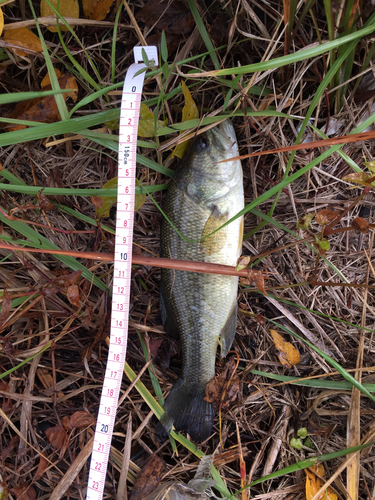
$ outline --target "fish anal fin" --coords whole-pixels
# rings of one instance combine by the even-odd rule
[[[236,331],[237,309],[237,304],[236,304],[230,314],[228,318],[226,323],[222,329],[220,333],[219,340],[221,351],[221,357],[225,357],[229,351],[232,345],[235,335]]]
[[[210,255],[218,252],[222,249],[226,242],[227,236],[227,226],[217,231],[216,230],[228,221],[228,212],[224,213],[221,213],[217,206],[214,206],[211,214],[207,220],[204,227],[201,238],[203,238],[200,243],[201,250],[207,255]],[[214,232],[216,231],[214,234],[210,234]]]

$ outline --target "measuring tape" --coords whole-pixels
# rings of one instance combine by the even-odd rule
[[[153,60],[156,67],[158,63],[157,48],[153,47],[134,47],[134,54],[135,63],[129,67],[124,84],[121,106],[119,144],[117,213],[112,304],[110,343],[106,371],[102,391],[95,433],[86,498],[88,500],[101,500],[103,496],[108,461],[120,390],[126,354],[128,326],[131,276],[132,242],[133,236],[137,136],[142,90],[145,75],[145,71],[137,75],[135,74],[145,68],[142,55],[143,48],[149,61]]]

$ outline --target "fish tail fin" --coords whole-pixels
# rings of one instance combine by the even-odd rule
[[[205,392],[205,388],[192,386],[180,379],[174,386],[165,403],[165,412],[159,422],[155,430],[156,434],[162,437],[167,435],[171,430],[173,424],[177,431],[185,431],[190,435],[193,441],[203,441],[209,437],[212,431],[215,411],[211,404],[204,400]]]

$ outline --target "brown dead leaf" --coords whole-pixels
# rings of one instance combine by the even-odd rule
[[[21,484],[15,487],[10,489],[10,494],[11,492],[15,496],[17,500],[35,500],[36,498],[36,493],[33,487],[28,485],[25,483],[21,483]]]
[[[59,14],[63,17],[79,18],[79,5],[78,0],[64,0],[59,2],[59,9],[57,9],[57,0],[49,0],[52,5],[58,10]],[[43,17],[52,16],[56,18],[55,11],[47,4],[46,0],[41,0],[40,5],[41,16]],[[46,28],[51,32],[56,33],[58,27],[50,26]],[[69,31],[69,29],[64,25],[60,25],[61,31]],[[71,26],[72,30],[75,26]]]
[[[285,341],[283,337],[279,333],[274,330],[270,329],[271,334],[277,351],[277,355],[282,365],[288,368],[292,368],[292,365],[298,364],[300,360],[300,355],[296,348],[290,343]]]
[[[66,431],[70,431],[72,430],[72,426],[70,424],[70,420],[68,416],[63,416],[62,418],[62,422],[63,426]]]
[[[105,19],[111,8],[115,0],[82,0],[82,4],[84,12],[85,17],[89,19],[96,20],[100,21]]]
[[[77,411],[70,417],[70,421],[69,421],[71,428],[79,428],[77,429],[85,428],[89,426],[93,426],[96,425],[96,420],[92,414],[87,411]]]
[[[164,460],[155,455],[148,460],[138,475],[132,491],[129,500],[144,500],[159,484],[161,480],[161,473],[165,470],[166,466]]]
[[[224,409],[241,397],[241,385],[239,377],[235,372],[237,363],[236,357],[231,357],[226,364],[222,371],[213,378],[207,385],[204,400],[212,404],[215,409],[218,410],[221,402],[221,408]]]
[[[365,219],[361,217],[357,217],[353,220],[352,224],[354,228],[364,234],[365,234],[368,232],[369,228],[369,224],[366,219]]]
[[[137,20],[143,22],[148,26],[155,26],[155,28],[161,31],[163,30],[167,33],[179,35],[179,36],[191,33],[195,26],[195,22],[190,10],[186,4],[180,1],[169,2],[168,0],[157,1],[151,0],[137,13]]]
[[[60,118],[55,98],[53,95],[27,101],[23,101],[17,104],[16,108],[6,117],[23,120],[37,121],[44,123],[52,123],[58,121]],[[77,99],[78,87],[75,78],[69,75],[63,75],[58,81],[61,89],[71,89],[71,92],[63,94],[64,98],[71,97],[75,103]],[[16,125],[7,127],[8,131],[13,131],[25,129],[26,125]],[[43,90],[51,90],[51,85],[46,85]]]
[[[13,408],[13,404],[11,398],[9,398],[5,400],[2,405],[2,409],[5,414],[8,414],[12,412]]]
[[[42,477],[46,470],[49,464],[44,454],[42,452],[40,455],[40,458],[38,466],[34,479],[34,481],[37,481]]]
[[[18,435],[12,437],[8,445],[2,450],[1,457],[1,458],[4,462],[13,451],[18,444],[20,439]]]
[[[328,209],[323,209],[316,214],[315,221],[318,224],[322,226],[327,225],[337,218],[340,213],[340,212],[334,210]]]
[[[80,304],[79,295],[79,289],[78,285],[69,285],[67,291],[67,297],[70,303],[76,307],[78,308]]]
[[[12,43],[19,46],[32,51],[38,53],[43,51],[42,46],[40,40],[32,31],[27,28],[14,28],[16,29],[4,30],[4,40]],[[10,50],[17,55],[22,56],[26,56],[31,53],[18,48],[11,48],[10,46]]]
[[[62,285],[66,286],[73,285],[77,284],[81,277],[82,271],[78,270],[71,273],[65,274],[61,276],[54,281],[56,285]]]
[[[6,289],[5,288],[3,295],[3,299],[1,303],[0,322],[0,328],[6,322],[9,317],[10,312],[12,307],[11,300],[8,293]]]
[[[42,190],[38,195],[39,208],[42,210],[47,211],[53,210],[54,208],[54,204],[51,202],[49,200],[47,196],[43,194]]]
[[[59,450],[63,448],[64,444],[67,439],[67,434],[63,426],[59,426],[51,427],[49,428],[44,431],[50,443],[55,449]]]
[[[45,186],[48,187],[59,188],[63,188],[64,184],[62,180],[60,169],[59,167],[55,167],[50,170],[50,174],[47,177],[45,181]],[[58,202],[62,204],[66,204],[70,205],[68,198],[64,196],[56,195],[57,196],[48,197],[54,199]]]

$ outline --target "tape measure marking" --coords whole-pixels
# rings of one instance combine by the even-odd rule
[[[154,60],[157,66],[157,47],[134,47],[134,55],[136,63],[131,65],[127,72],[122,96],[119,141],[118,182],[118,192],[113,287],[112,300],[111,331],[107,364],[97,419],[86,497],[87,500],[102,500],[109,456],[126,354],[130,295],[132,248],[133,231],[137,135],[142,90],[145,72],[135,76],[137,72],[145,67],[142,56],[142,48],[146,51],[149,60]]]

